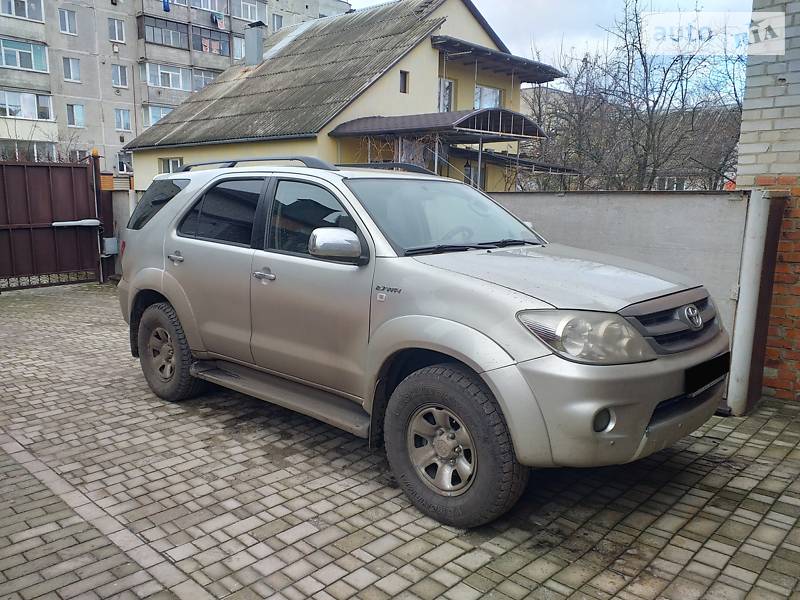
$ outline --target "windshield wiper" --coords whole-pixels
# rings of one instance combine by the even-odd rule
[[[483,242],[478,245],[481,247],[493,247],[500,248],[517,245],[527,245],[542,246],[542,243],[530,240],[518,239],[503,239],[497,241],[487,242]]]
[[[404,255],[409,256],[420,254],[453,252],[460,251],[465,251],[475,249],[485,249],[488,247],[483,244],[437,244],[439,245],[434,245],[414,247],[405,250]]]

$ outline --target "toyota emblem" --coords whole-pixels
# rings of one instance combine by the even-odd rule
[[[684,313],[686,320],[689,325],[693,330],[697,330],[702,329],[703,325],[703,319],[701,314],[699,310],[694,304],[684,307]]]

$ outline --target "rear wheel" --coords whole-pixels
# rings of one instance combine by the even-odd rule
[[[422,369],[408,376],[394,391],[388,404],[384,433],[388,461],[403,489],[415,505],[424,513],[446,524],[461,527],[474,527],[490,522],[510,509],[519,498],[527,482],[529,471],[516,460],[507,426],[495,399],[480,377],[466,368],[455,364],[442,364]]]
[[[173,307],[167,303],[157,303],[147,308],[141,317],[138,333],[138,346],[140,350],[140,362],[144,376],[153,392],[160,397],[169,401],[178,401],[190,398],[201,392],[204,387],[204,382],[191,376],[190,371],[192,355],[182,327]]]

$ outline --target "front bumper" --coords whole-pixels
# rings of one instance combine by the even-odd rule
[[[725,387],[724,379],[693,397],[685,396],[685,371],[729,351],[729,336],[723,331],[707,344],[689,351],[648,362],[629,365],[599,366],[574,363],[552,355],[520,363],[507,369],[516,369],[529,388],[528,398],[499,399],[510,427],[518,460],[529,466],[556,466],[587,467],[627,463],[661,450],[694,431],[708,420],[719,406]],[[549,440],[549,457],[542,450],[540,427],[527,403],[536,404]],[[599,433],[594,430],[595,416],[604,409],[611,412],[611,421],[607,428]],[[489,383],[497,395],[505,392]],[[485,374],[491,380],[493,371]]]

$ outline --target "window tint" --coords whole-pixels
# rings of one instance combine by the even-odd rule
[[[149,187],[137,205],[127,225],[128,229],[140,229],[148,222],[176,195],[189,184],[189,179],[169,179],[167,180],[156,180]]]
[[[278,185],[270,219],[270,248],[294,253],[307,254],[310,235],[314,229],[325,227],[343,227],[356,231],[355,223],[331,193],[316,185],[293,181],[281,181]]]
[[[238,180],[222,182],[206,192],[201,202],[196,203],[184,219],[178,230],[180,234],[218,241],[240,244],[249,246],[251,242],[252,232],[256,209],[263,186],[263,179],[254,180]]]

